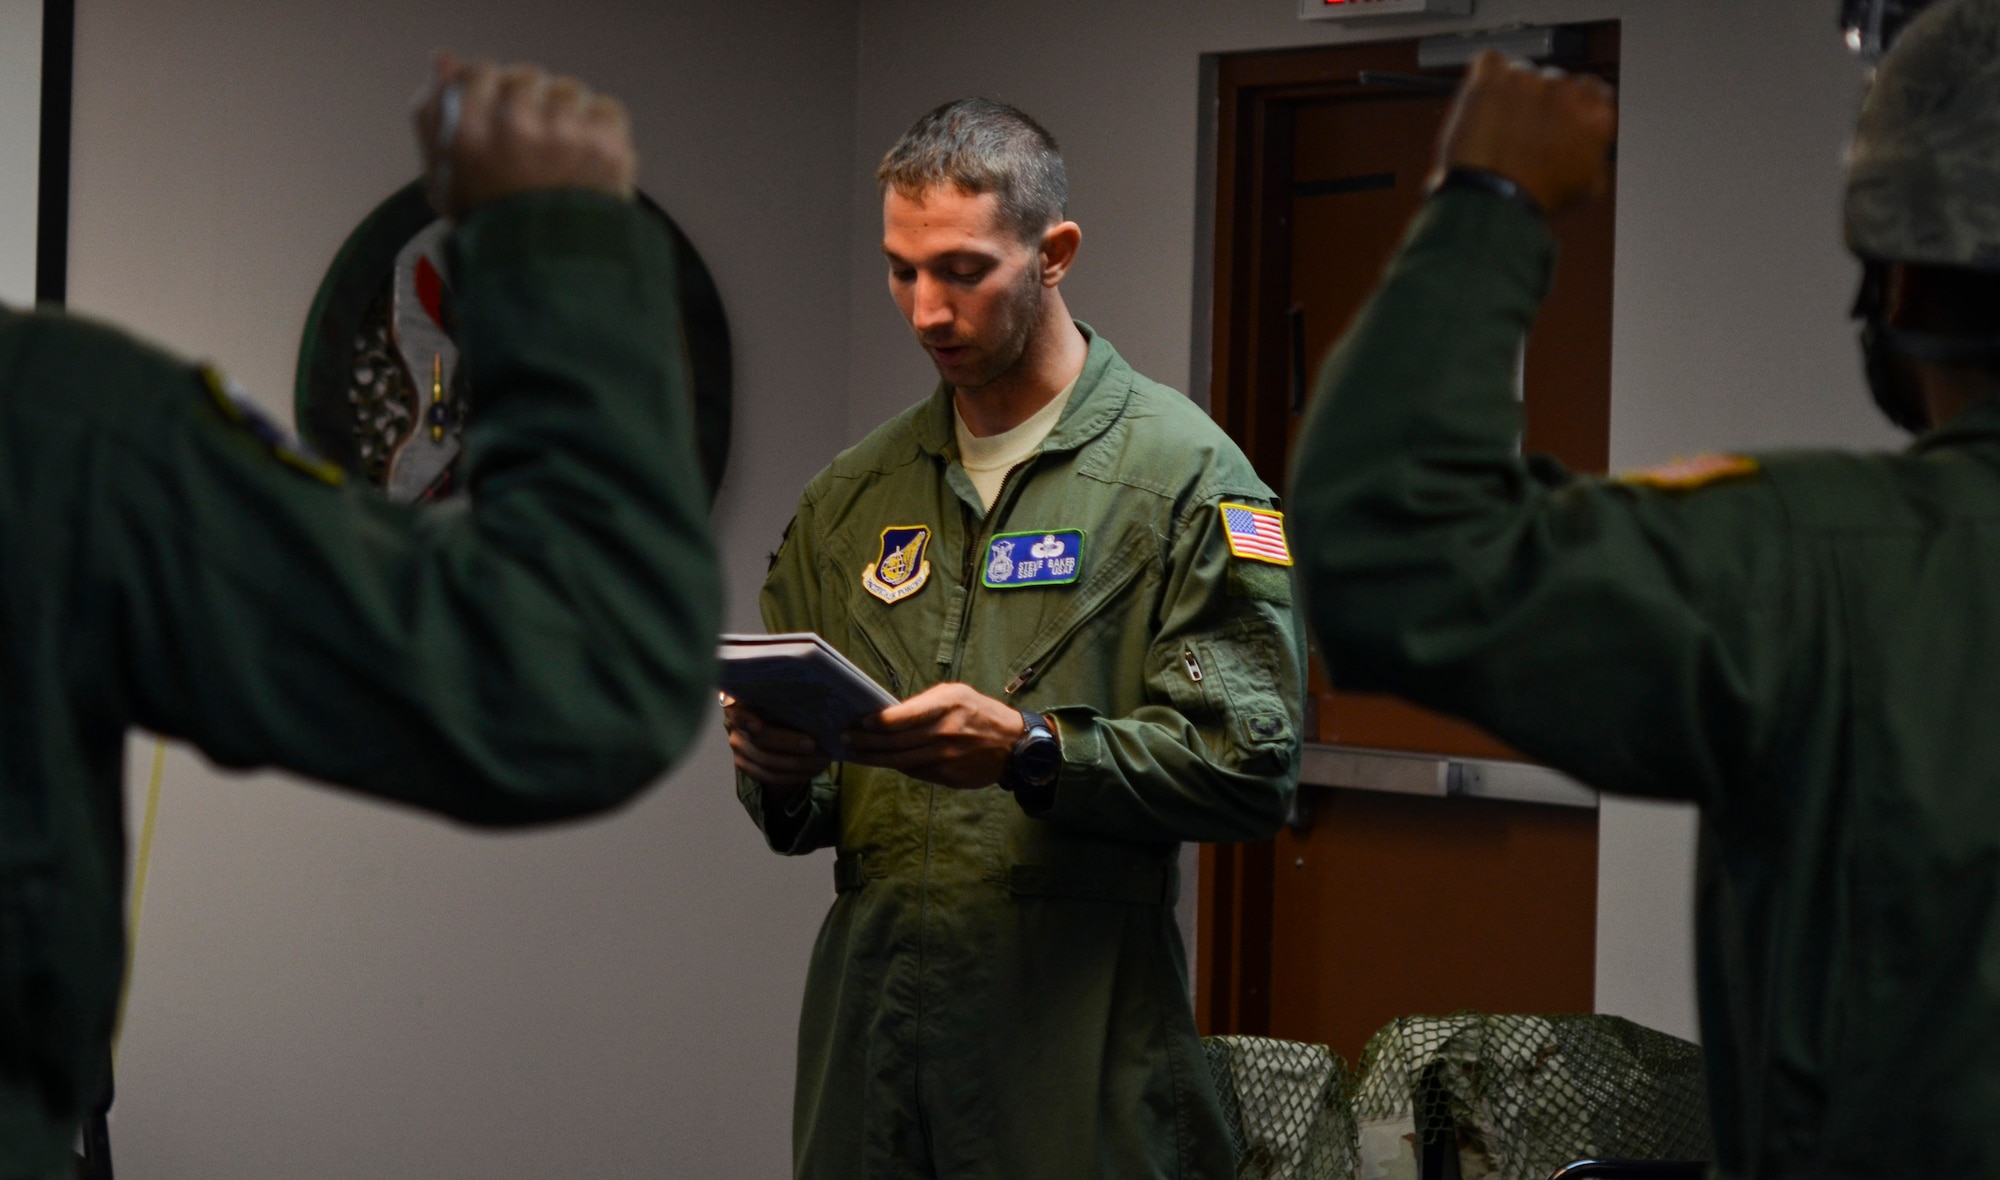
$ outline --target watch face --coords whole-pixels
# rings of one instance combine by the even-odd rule
[[[468,421],[476,417],[478,395],[461,374],[446,245],[451,226],[433,213],[419,180],[386,198],[350,235],[324,277],[308,319],[295,381],[295,414],[299,434],[315,451],[404,503],[439,499],[455,491],[461,437]],[[694,406],[696,449],[712,495],[721,483],[731,429],[732,356],[727,323],[714,281],[686,235],[658,205],[641,193],[638,203],[661,222],[674,242]]]
[[[1061,758],[1060,746],[1056,738],[1045,729],[1038,728],[1017,748],[1014,757],[1016,775],[1021,780],[1036,786],[1046,785],[1054,779],[1060,768]]]

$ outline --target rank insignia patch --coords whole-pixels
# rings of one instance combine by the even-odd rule
[[[1759,463],[1751,457],[1722,453],[1709,453],[1687,458],[1679,458],[1659,466],[1621,474],[1615,478],[1617,482],[1669,491],[1688,491],[1726,480],[1756,475],[1761,469]]]
[[[1293,564],[1283,526],[1283,514],[1276,510],[1240,504],[1223,503],[1219,506],[1227,541],[1231,552],[1235,557],[1289,567]]]
[[[883,530],[878,558],[862,570],[862,584],[867,591],[885,603],[894,604],[916,593],[926,584],[931,572],[927,549],[932,534],[929,526],[894,526]]]
[[[1021,532],[997,535],[991,543],[982,583],[990,589],[1073,584],[1080,575],[1084,533],[1079,530]]]

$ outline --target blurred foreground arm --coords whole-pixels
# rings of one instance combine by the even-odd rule
[[[275,765],[478,823],[530,822],[610,807],[657,777],[688,743],[708,697],[720,592],[692,426],[671,243],[630,200],[634,163],[622,110],[571,81],[444,58],[417,120],[434,180],[447,160],[450,183],[432,188],[461,225],[452,242],[456,317],[478,413],[466,435],[464,500],[420,509],[391,505],[368,489],[313,479],[314,464],[257,439],[192,371],[130,347],[99,350],[90,386],[113,395],[42,410],[89,419],[67,460],[92,473],[81,508],[93,531],[84,625],[110,648],[112,672],[98,687],[111,719],[187,738],[227,765]],[[459,92],[456,134],[438,136],[447,87]],[[89,344],[27,356],[28,376]],[[50,324],[46,337],[95,333],[79,324]]]
[[[1735,777],[1752,773],[1779,694],[1783,588],[1780,508],[1766,481],[1752,476],[1680,493],[1574,476],[1550,461],[1519,454],[1522,420],[1513,385],[1521,348],[1552,277],[1555,247],[1544,216],[1487,192],[1447,190],[1431,200],[1380,287],[1326,366],[1296,454],[1290,507],[1311,621],[1342,687],[1388,690],[1479,723],[1522,750],[1604,789],[1705,797]],[[1445,131],[1438,170],[1479,169],[1519,184],[1552,216],[1602,188],[1616,116],[1602,83],[1527,71],[1490,55],[1477,63]]]

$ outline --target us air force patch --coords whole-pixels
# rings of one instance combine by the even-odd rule
[[[1061,585],[1075,582],[1080,575],[1084,533],[1079,530],[1061,530],[1051,532],[1035,531],[996,535],[991,542],[982,584],[990,588]]]
[[[438,219],[419,180],[390,195],[349,235],[322,280],[308,317],[296,372],[294,416],[301,434],[317,453],[401,502],[435,501],[459,493],[463,432],[478,415],[478,395],[459,357],[460,331],[446,245],[452,226]],[[687,322],[683,348],[690,378],[698,456],[711,493],[719,487],[729,450],[733,364],[726,316],[714,280],[692,244],[668,215],[641,192],[635,200],[674,242],[680,312]]]
[[[865,589],[880,600],[892,605],[916,593],[926,584],[931,572],[927,549],[932,534],[928,525],[890,527],[883,530],[878,558],[863,569],[862,582]]]

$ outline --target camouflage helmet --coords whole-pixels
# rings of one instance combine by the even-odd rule
[[[2000,271],[2000,0],[1950,0],[1931,6],[1908,25],[1884,58],[1864,103],[1850,155],[1845,213],[1848,247],[1865,260]]]

